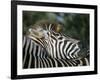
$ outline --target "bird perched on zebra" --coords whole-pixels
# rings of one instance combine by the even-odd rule
[[[60,24],[56,23],[44,22],[45,21],[41,22],[41,21],[37,23],[30,28],[27,33],[27,37],[31,39],[31,41],[34,41],[40,45],[37,45],[43,47],[40,49],[44,49],[45,53],[46,51],[47,58],[46,56],[44,61],[42,58],[43,62],[43,65],[44,63],[47,68],[47,65],[46,65],[49,61],[52,63],[48,65],[50,66],[49,67],[51,66],[49,65],[53,65],[54,68],[54,64],[57,68],[58,65],[63,66],[78,66],[89,65],[89,54],[87,54],[87,50],[85,51],[80,49],[79,44],[80,41],[69,37],[69,36],[64,35],[62,32],[62,26]],[[39,63],[39,62],[37,63],[41,66]],[[37,57],[36,61],[38,59]],[[38,62],[40,60],[39,58]]]

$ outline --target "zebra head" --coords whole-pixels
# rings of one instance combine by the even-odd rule
[[[46,23],[40,22],[42,23],[37,23],[33,26],[32,27],[31,29],[30,27],[28,34],[29,32],[28,37],[29,37],[33,40],[37,41],[39,43],[44,47],[45,47],[50,56],[55,58],[59,58],[62,59],[60,58],[74,59],[79,57],[79,54],[77,54],[81,51],[80,50],[78,43],[80,41],[75,39],[68,37],[70,36],[66,36],[63,34],[62,34],[61,30],[62,32],[62,27],[61,25],[57,23],[53,23],[45,22]]]
[[[55,23],[43,22],[38,22],[40,23],[36,23],[36,24],[31,27],[33,28],[30,28],[28,33],[30,34],[27,34],[35,37],[38,38],[45,38],[45,39],[49,37],[48,35],[52,34],[51,33],[51,31],[58,32],[56,33],[61,32],[62,28],[60,24]]]
[[[28,33],[28,37],[38,42],[42,45],[45,46],[43,45],[44,43],[45,40],[46,42],[45,43],[48,42],[48,38],[49,40],[51,33],[52,35],[52,31],[58,33],[62,31],[62,28],[60,24],[54,23],[50,23],[46,21],[41,21],[37,23],[30,28],[29,29],[27,33]]]

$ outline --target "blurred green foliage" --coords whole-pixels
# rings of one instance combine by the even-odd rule
[[[84,46],[88,46],[89,48],[88,44],[89,46],[89,14],[85,14],[71,13],[60,13],[46,12],[42,12],[28,11],[23,11],[23,33],[25,34],[30,26],[35,24],[37,21],[44,20],[52,21],[57,22],[63,25],[63,33],[73,38],[80,40],[83,44]]]

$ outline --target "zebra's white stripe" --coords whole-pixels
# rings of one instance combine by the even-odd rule
[[[33,54],[34,58],[36,54],[36,48],[37,44],[35,42],[34,45]]]
[[[54,52],[53,50],[52,56],[54,57],[56,57],[56,53],[55,55],[56,51],[56,46],[55,48],[56,41],[52,39],[54,43],[52,45],[54,46],[50,48],[52,49],[53,48]],[[53,56],[53,55],[54,55],[55,56]]]
[[[76,44],[73,50],[71,50],[71,52],[69,54],[72,59],[74,58],[72,54],[74,51],[78,49],[78,52],[77,50],[75,54],[74,52],[74,55],[78,53],[80,49],[77,44]]]
[[[74,54],[75,56],[75,58],[79,58],[78,53],[80,50],[79,48]]]
[[[71,44],[67,51],[67,54],[69,54],[69,52],[72,48],[74,44]]]
[[[62,60],[67,66],[68,67],[69,66],[67,62],[63,59]]]
[[[48,66],[49,67],[50,67],[49,63],[46,57],[45,56],[45,60]]]
[[[35,56],[34,58],[34,63],[33,63],[35,68],[37,68],[36,64],[37,66],[37,60]]]
[[[30,46],[29,53],[30,55],[28,67],[29,69],[31,65],[32,56],[31,52],[32,54],[32,50],[33,44],[32,46],[32,41],[30,42]]]
[[[47,68],[47,65],[44,59],[44,57],[42,60],[44,64],[45,68]]]
[[[39,45],[38,47],[38,51],[37,56],[40,56],[41,47]]]
[[[63,58],[64,59],[65,58],[64,54],[62,50],[63,50],[64,43],[63,41],[60,47],[61,55]]]
[[[58,67],[57,61],[55,59],[54,57],[55,67]]]
[[[83,64],[82,60],[79,60],[80,64],[81,67]]]
[[[89,65],[89,62],[87,58],[85,58],[86,64]]]
[[[53,66],[53,64],[50,58],[47,57],[47,58],[50,62],[52,68]]]
[[[57,44],[57,50],[58,58],[61,59],[60,53],[59,50],[60,49],[59,44],[60,41],[58,41]],[[55,57],[57,58],[56,55]]]
[[[65,65],[64,64],[61,60],[57,59],[61,64],[63,68]]]
[[[69,57],[67,52],[66,51],[66,50],[71,42],[67,42],[67,43],[64,49],[64,53],[65,53],[67,58],[70,59],[70,57]]]
[[[30,54],[29,62],[28,67],[29,68],[30,68],[32,60],[32,55]]]
[[[49,30],[51,30],[51,28],[52,24],[49,25]]]
[[[68,63],[72,66],[74,65],[72,63],[69,59]]]
[[[26,37],[24,35],[23,42],[23,48],[24,46],[26,41]]]
[[[26,59],[28,53],[27,52],[29,44],[30,41],[27,41],[25,49],[25,54],[24,58],[23,65],[24,66]],[[29,40],[29,39],[28,38],[28,40]]]
[[[41,67],[43,68],[43,65],[42,58],[40,58]]]

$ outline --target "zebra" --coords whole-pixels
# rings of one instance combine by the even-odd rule
[[[47,55],[48,54],[41,44],[38,43],[32,40],[26,36],[24,36],[23,39],[23,67],[24,69],[31,68],[45,68],[54,67],[58,67],[73,66],[77,66],[78,65],[77,62],[73,61],[70,61],[62,59],[63,60],[53,58]]]
[[[46,54],[48,54],[41,44],[38,43],[25,36],[24,35],[23,42],[23,67],[24,69],[33,68],[44,68],[59,67],[69,67],[73,66],[86,65],[84,64],[88,63],[87,59],[84,59],[84,63],[80,60],[82,59],[78,60],[73,60],[61,59],[53,58],[48,55]]]
[[[81,52],[80,54],[81,51],[79,45],[78,46],[79,40],[74,39],[69,37],[70,36],[66,36],[59,31],[61,31],[61,27],[60,24],[56,23],[58,24],[52,23],[39,23],[41,24],[36,24],[30,28],[28,32],[28,36],[31,40],[36,41],[44,47],[49,57],[50,59],[51,57],[54,61],[61,60],[59,61],[63,60],[66,61],[66,60],[71,63],[71,62],[74,63],[74,64],[79,66],[80,65],[89,65],[89,53],[88,55],[86,51],[82,52],[82,56],[80,56]],[[68,62],[67,65],[68,67]]]

